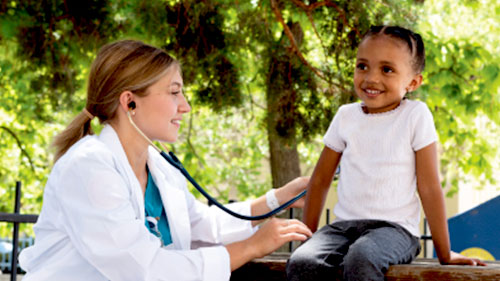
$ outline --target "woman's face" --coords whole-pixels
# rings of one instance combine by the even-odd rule
[[[136,98],[136,106],[134,120],[138,127],[152,140],[156,140],[164,142],[175,142],[178,137],[178,132],[183,114],[189,112],[191,109],[183,93],[183,81],[178,68],[174,67],[172,70],[168,72],[154,84],[148,88],[146,96]]]

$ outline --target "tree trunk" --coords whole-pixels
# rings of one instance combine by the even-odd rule
[[[297,94],[293,88],[293,81],[292,74],[294,70],[292,62],[294,55],[284,49],[278,41],[271,56],[270,65],[267,82],[267,125],[268,139],[270,151],[270,160],[273,188],[277,188],[282,186],[297,177],[301,176],[299,156],[297,146],[295,119],[297,115]],[[279,217],[301,219],[301,210],[288,210]],[[292,31],[297,40],[302,38],[302,30],[298,24],[292,24]],[[298,243],[291,243],[277,250],[286,252],[291,251],[297,247]]]
[[[295,133],[282,136],[277,130],[283,117],[279,114],[281,105],[278,97],[286,97],[288,91],[281,91],[272,93],[268,92],[268,110],[267,127],[270,152],[270,162],[272,178],[273,188],[281,187],[293,179],[301,175],[300,165]],[[301,219],[302,211],[297,209],[290,209],[278,216],[284,218],[294,218]],[[291,252],[299,245],[294,242],[283,246],[276,251],[280,252]]]
[[[280,104],[273,103],[268,105],[268,111],[269,113],[267,127],[270,152],[270,162],[272,177],[273,188],[277,188],[283,186],[291,180],[301,175],[297,145],[295,135],[284,136],[280,136],[276,129],[278,121],[280,117],[276,108]]]
[[[271,49],[271,57],[268,76],[266,83],[267,93],[267,127],[270,152],[270,161],[273,184],[274,188],[282,186],[291,180],[301,175],[297,148],[296,131],[296,122],[298,98],[293,86],[293,79],[294,67],[292,62],[296,55],[283,47],[283,40],[280,39]],[[290,23],[289,25],[297,45],[300,46],[303,36],[303,31],[298,23]],[[282,37],[286,37],[283,32]]]

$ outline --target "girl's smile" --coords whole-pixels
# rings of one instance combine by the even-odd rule
[[[365,92],[366,96],[371,97],[376,97],[382,93],[383,93],[383,91],[369,88],[363,88],[365,89],[361,89]]]

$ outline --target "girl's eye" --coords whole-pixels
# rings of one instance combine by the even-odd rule
[[[382,69],[384,73],[390,73],[395,72],[393,71],[395,70],[390,67],[384,66]]]
[[[364,63],[358,63],[356,66],[357,69],[361,70],[365,70],[367,69],[367,65]]]

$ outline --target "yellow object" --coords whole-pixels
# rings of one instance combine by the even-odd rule
[[[472,258],[477,258],[482,260],[495,261],[495,259],[493,255],[486,250],[481,248],[476,247],[472,247],[464,250],[459,254],[461,254],[467,257]]]

